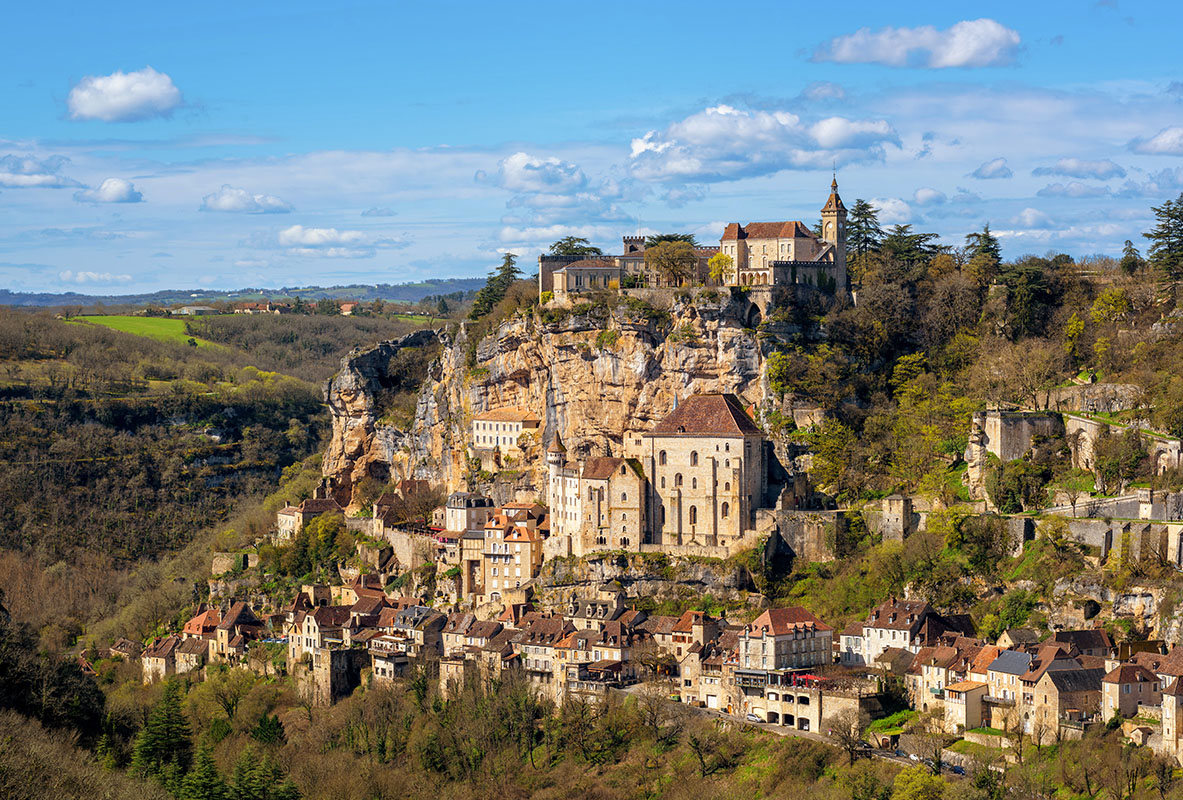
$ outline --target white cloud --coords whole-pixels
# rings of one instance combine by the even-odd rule
[[[74,199],[79,202],[96,203],[137,203],[143,200],[142,193],[136,190],[132,182],[118,178],[107,178],[97,188],[84,190],[74,193]]]
[[[1132,139],[1127,145],[1133,152],[1150,155],[1183,155],[1183,127],[1173,126],[1162,129],[1150,139],[1140,138]]]
[[[1040,176],[1045,176],[1059,175],[1078,178],[1092,178],[1103,180],[1118,177],[1125,177],[1126,171],[1110,159],[1094,160],[1083,160],[1075,158],[1061,158],[1053,166],[1035,168],[1031,175]]]
[[[377,206],[368,208],[361,213],[361,216],[366,217],[381,217],[394,216],[398,213],[389,207],[375,207]]]
[[[268,266],[269,262],[264,259],[241,259],[233,262],[234,266],[241,268],[262,268]]]
[[[947,202],[947,196],[941,191],[928,187],[921,187],[915,191],[913,199],[916,204],[921,206],[936,205],[940,205]]]
[[[1052,227],[1052,220],[1047,214],[1037,209],[1028,207],[1022,210],[1010,223],[1023,228],[1033,228],[1040,229]]]
[[[141,70],[125,73],[120,71],[104,76],[87,76],[71,89],[67,101],[71,119],[78,120],[98,120],[108,122],[124,122],[144,120],[156,117],[168,117],[182,103],[182,95],[169,76],[148,66]]]
[[[957,193],[952,197],[950,202],[957,204],[976,204],[982,202],[982,198],[975,193],[963,187],[957,187]]]
[[[1004,66],[1013,62],[1021,41],[1019,33],[991,19],[985,18],[959,22],[942,31],[932,26],[885,28],[873,31],[869,28],[862,28],[852,34],[837,37],[822,45],[815,51],[812,60],[845,63],[874,63],[897,67],[962,68]]]
[[[1013,173],[1011,169],[1007,166],[1007,160],[1003,156],[983,163],[969,175],[979,179],[1004,179],[1012,177]]]
[[[41,160],[28,156],[18,156],[10,154],[0,157],[0,187],[11,188],[52,188],[75,187],[82,185],[76,181],[60,174],[61,168],[70,161],[62,156],[54,156]]]
[[[718,105],[671,124],[663,131],[652,131],[632,140],[630,162],[631,172],[642,180],[710,182],[773,174],[786,169],[829,169],[832,165],[884,160],[884,145],[898,142],[898,136],[886,120],[852,120],[840,117],[832,117],[807,124],[797,115],[787,111],[740,110],[726,105]]]
[[[901,224],[909,222],[913,216],[912,208],[903,200],[899,198],[874,198],[868,202],[878,211],[878,219],[881,224]]]
[[[1039,197],[1061,197],[1078,199],[1083,198],[1100,197],[1110,195],[1110,190],[1105,186],[1092,185],[1084,184],[1078,181],[1071,181],[1066,184],[1057,182],[1046,186],[1035,193]]]
[[[1149,174],[1147,182],[1139,183],[1131,180],[1126,182],[1118,195],[1124,197],[1142,197],[1163,198],[1164,195],[1177,193],[1183,191],[1183,166],[1174,168],[1166,168],[1156,173]]]
[[[499,162],[497,173],[490,178],[484,171],[477,171],[477,181],[489,181],[502,188],[515,192],[560,193],[578,191],[587,185],[587,178],[582,169],[575,164],[555,158],[538,158],[523,152],[517,152]]]
[[[199,211],[258,214],[279,213],[288,213],[293,209],[287,202],[275,196],[263,194],[251,194],[247,190],[224,184],[218,191],[204,196]]]
[[[79,271],[66,270],[59,273],[59,278],[64,281],[79,284],[96,283],[100,284],[125,283],[132,281],[132,276],[128,274],[114,274],[109,272]]]
[[[301,225],[294,225],[278,233],[278,243],[284,247],[328,247],[342,245],[353,245],[361,243],[365,240],[365,235],[359,231],[340,231],[334,228],[307,228]]]

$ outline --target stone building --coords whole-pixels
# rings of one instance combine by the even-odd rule
[[[808,669],[832,663],[832,645],[833,629],[802,607],[768,609],[743,629],[738,639],[738,666],[743,669],[777,670]]]
[[[519,439],[523,433],[539,431],[540,420],[530,412],[517,408],[503,408],[482,412],[474,415],[472,423],[472,440],[474,449],[500,450],[503,454],[520,452]]]
[[[711,547],[730,547],[755,527],[755,510],[764,504],[768,473],[764,435],[747,414],[737,396],[731,394],[702,394],[689,397],[644,436],[644,474],[648,477],[647,542],[660,545],[701,545]]]
[[[306,499],[296,506],[286,503],[284,507],[277,512],[276,534],[277,538],[283,541],[291,540],[301,531],[306,524],[316,517],[326,513],[343,514],[343,509],[329,494],[325,486],[321,485],[315,489],[312,498]]]
[[[548,558],[579,555],[600,550],[638,550],[646,527],[645,480],[638,460],[612,457],[595,457],[578,461],[571,461],[557,434],[547,450],[548,485],[551,514],[551,537],[546,554]]]
[[[1117,714],[1123,717],[1132,717],[1138,715],[1143,706],[1159,706],[1162,702],[1162,687],[1157,675],[1141,665],[1133,664],[1125,664],[1115,668],[1103,677],[1101,691],[1101,711],[1102,719],[1107,721]]]
[[[484,527],[484,548],[482,554],[482,564],[484,597],[489,600],[500,600],[505,591],[517,588],[535,576],[542,562],[543,543],[549,532],[549,516],[543,506],[529,503],[510,503],[500,508],[490,518]]]

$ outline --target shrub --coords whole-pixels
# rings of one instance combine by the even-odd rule
[[[597,336],[595,342],[596,347],[602,350],[611,348],[616,344],[619,339],[619,332],[615,330],[601,330]]]

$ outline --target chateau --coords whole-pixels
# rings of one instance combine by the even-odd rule
[[[846,210],[838,193],[836,177],[831,184],[831,191],[821,211],[821,237],[801,221],[730,223],[725,227],[718,246],[696,248],[697,262],[695,271],[681,283],[752,287],[807,286],[830,293],[846,290]],[[580,293],[607,289],[660,288],[668,284],[645,263],[645,237],[624,236],[622,254],[592,257],[541,255],[538,260],[540,297],[550,292],[553,302],[564,303]],[[732,258],[732,270],[719,281],[711,281],[708,261],[719,252]]]

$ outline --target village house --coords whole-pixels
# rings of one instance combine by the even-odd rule
[[[183,674],[200,670],[205,665],[209,649],[209,644],[207,640],[199,638],[184,638],[175,649],[175,670],[177,674]]]
[[[289,541],[301,532],[304,526],[313,519],[323,514],[343,514],[343,509],[328,493],[323,485],[316,488],[312,498],[304,499],[297,507],[287,503],[277,512],[276,531],[276,538],[281,541]]]
[[[132,641],[124,637],[119,637],[115,641],[107,650],[107,657],[112,659],[119,658],[125,660],[130,660],[138,658],[142,655],[144,648],[140,643]]]
[[[176,658],[175,651],[181,640],[178,636],[171,634],[154,640],[152,645],[143,651],[141,659],[143,684],[149,684],[176,672]]]
[[[544,507],[529,503],[510,503],[496,510],[486,523],[484,529],[484,549],[482,554],[483,582],[486,598],[499,601],[504,591],[517,588],[534,577],[541,565],[543,544],[549,531],[549,518]]]
[[[768,609],[743,629],[738,639],[739,668],[746,670],[790,670],[815,668],[832,663],[832,641],[833,629],[802,607]]]
[[[318,649],[334,646],[339,646],[347,643],[351,614],[351,606],[320,606],[304,613],[289,630],[288,643],[288,664],[292,665],[300,661]]]
[[[963,680],[944,686],[944,702],[945,728],[947,732],[955,734],[983,726],[982,701],[988,689],[988,684],[981,681]]]
[[[538,616],[524,625],[511,640],[521,661],[521,667],[529,679],[545,691],[553,693],[555,648],[566,636],[575,630],[573,624],[561,616]]]
[[[1136,664],[1125,664],[1114,669],[1103,677],[1101,693],[1101,718],[1106,721],[1116,716],[1128,718],[1139,714],[1143,706],[1159,706],[1162,702],[1162,687],[1157,675],[1144,667]]]
[[[1088,630],[1059,631],[1052,634],[1044,643],[1062,645],[1066,651],[1074,649],[1078,654],[1104,658],[1109,656],[1114,648],[1113,641],[1107,632],[1102,629],[1086,629]]]
[[[540,426],[539,418],[527,410],[516,408],[501,408],[478,413],[473,416],[471,433],[474,450],[496,450],[503,456],[521,454],[520,440],[524,433],[537,433]]]
[[[886,647],[900,647],[915,653],[919,651],[920,645],[917,635],[926,619],[936,613],[926,602],[915,600],[899,600],[894,597],[874,608],[863,625],[862,646],[863,646],[862,663],[872,663]]]
[[[202,611],[187,621],[182,630],[182,636],[186,639],[199,639],[207,641],[215,637],[217,628],[221,621],[219,611],[215,608],[209,608]]]
[[[1044,744],[1057,735],[1061,726],[1077,723],[1095,716],[1100,708],[1104,668],[1078,668],[1046,670],[1034,687],[1035,705],[1030,732]]]
[[[209,659],[211,663],[217,663],[239,660],[245,653],[249,642],[262,637],[265,627],[246,602],[235,602],[230,608],[215,630],[215,637],[209,640]]]

